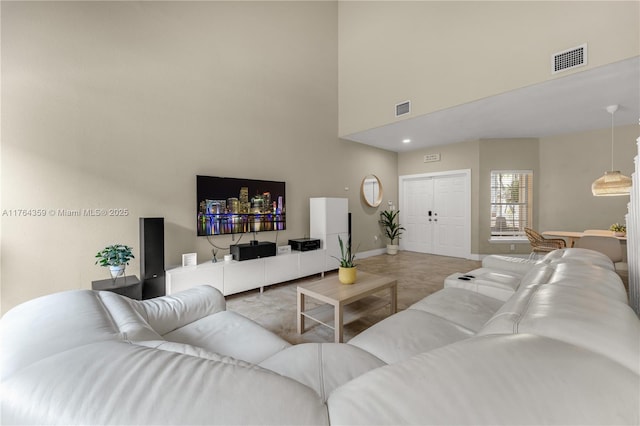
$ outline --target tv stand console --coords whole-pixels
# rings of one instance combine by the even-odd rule
[[[224,296],[254,289],[262,289],[266,286],[324,272],[335,268],[331,262],[327,262],[327,250],[321,249],[302,252],[295,251],[275,256],[239,261],[233,260],[228,262],[224,261],[200,263],[196,266],[178,267],[166,271],[166,293],[171,294],[202,284],[210,285],[221,291]]]

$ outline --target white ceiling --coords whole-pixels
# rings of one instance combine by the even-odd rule
[[[640,56],[631,59],[558,78],[543,83],[420,116],[401,119],[391,124],[349,135],[345,139],[397,152],[402,152],[470,140],[493,138],[538,138],[611,127],[611,115],[605,110],[608,105],[618,104],[619,108],[614,117],[615,126],[637,124],[640,117]],[[403,144],[402,139],[411,139],[411,143]]]

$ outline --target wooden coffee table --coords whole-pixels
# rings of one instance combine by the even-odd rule
[[[358,319],[371,312],[390,304],[390,314],[397,312],[397,280],[391,278],[358,271],[356,283],[348,285],[340,283],[337,275],[326,278],[316,282],[297,286],[297,326],[299,335],[305,332],[305,317],[334,330],[335,342],[339,343],[343,341],[343,326]],[[325,304],[309,310],[305,310],[305,295],[325,303]],[[386,289],[390,290],[389,300],[372,294]]]

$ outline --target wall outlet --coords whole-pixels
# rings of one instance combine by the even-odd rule
[[[513,251],[515,251],[515,244],[511,244],[510,246],[510,250]]]

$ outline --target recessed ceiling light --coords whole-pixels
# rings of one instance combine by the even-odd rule
[[[411,139],[403,139],[402,142],[406,144],[411,142]]]

